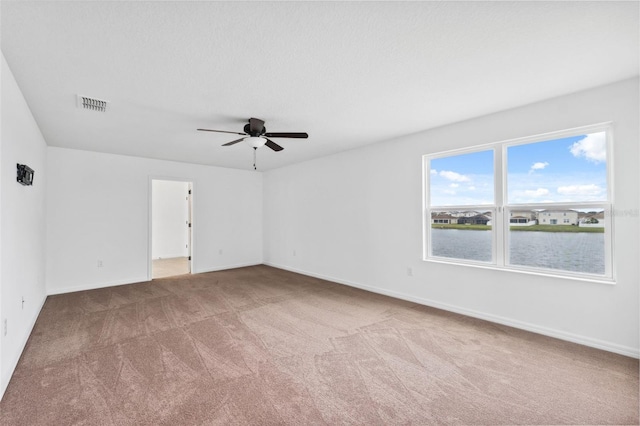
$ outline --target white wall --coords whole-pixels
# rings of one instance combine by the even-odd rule
[[[264,176],[264,255],[266,263],[438,307],[519,327],[637,357],[639,346],[638,314],[639,298],[639,168],[638,80],[634,79],[443,127],[363,148],[267,172]],[[422,155],[436,152],[605,122],[614,121],[614,140],[615,243],[617,285],[611,285],[422,261]],[[412,268],[413,276],[408,276],[406,268]]]
[[[7,336],[0,332],[0,398],[4,392],[46,297],[45,282],[45,189],[47,177],[46,164],[46,143],[2,54],[1,83],[1,109],[0,158],[1,183],[0,196],[1,268],[0,275],[0,318],[7,321]],[[22,186],[16,182],[16,163],[25,164],[35,170],[33,186]]]
[[[188,201],[188,182],[157,180],[153,180],[152,185],[152,259],[182,257],[188,256],[188,218],[189,214]]]
[[[262,263],[262,175],[254,172],[67,149],[48,147],[47,157],[49,170],[46,200],[47,204],[46,281],[48,294],[53,294],[147,280],[150,276],[149,262],[151,247],[149,243],[150,191],[150,179],[175,179],[193,182],[193,273]],[[97,266],[98,259],[102,261],[102,267]]]

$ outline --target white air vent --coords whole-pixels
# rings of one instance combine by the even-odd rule
[[[94,111],[101,112],[106,112],[108,101],[98,99],[79,95],[77,97],[77,104],[78,108],[82,108]]]

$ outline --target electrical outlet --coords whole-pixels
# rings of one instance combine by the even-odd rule
[[[103,261],[101,260],[97,260],[97,267],[101,268],[102,266],[103,268]]]
[[[292,255],[295,257],[297,254],[295,248],[292,252]]]
[[[6,336],[7,336],[7,319],[6,317],[3,321],[3,335]]]
[[[406,274],[407,272],[407,276],[411,277],[413,276],[413,272],[411,267],[407,267]]]

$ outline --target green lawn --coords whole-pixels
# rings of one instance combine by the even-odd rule
[[[437,229],[449,229],[472,230],[491,230],[492,227],[487,225],[474,225],[468,224],[470,225],[460,224],[432,224],[432,228]]]
[[[567,225],[532,225],[534,226],[510,227],[511,231],[542,232],[577,232],[604,233],[604,228],[592,228]],[[430,226],[434,229],[449,229],[472,230],[491,230],[493,227],[486,225],[476,225],[454,224],[433,224]]]
[[[532,226],[514,227],[510,227],[510,231],[517,231],[540,232],[583,232],[600,233],[604,233],[604,228],[598,228],[582,227],[570,225],[534,225]]]

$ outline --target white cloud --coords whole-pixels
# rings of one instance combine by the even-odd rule
[[[570,148],[570,152],[576,157],[583,157],[588,161],[597,163],[606,161],[606,135],[604,131],[599,133],[594,133],[586,135],[584,138],[574,143]]]
[[[594,184],[590,184],[586,185],[576,185],[562,186],[557,188],[557,193],[564,195],[598,195],[604,192],[602,188]]]
[[[545,196],[549,195],[549,190],[545,188],[539,188],[535,190],[528,190],[524,191],[527,196],[536,198]]]
[[[437,173],[439,172],[435,169],[431,169],[430,172],[430,174],[435,175],[439,174]]]
[[[475,191],[476,189],[476,187],[474,186],[469,186],[468,189],[472,191]]]
[[[449,186],[449,187],[454,188],[458,188],[459,186],[459,184],[455,183],[451,183]]]
[[[457,182],[469,182],[470,180],[468,177],[452,171],[446,171],[444,170],[439,172],[440,176],[452,181]]]
[[[531,167],[529,171],[529,173],[533,173],[536,170],[541,170],[547,167],[550,164],[547,162],[535,162]]]

